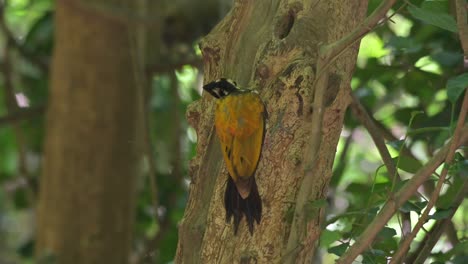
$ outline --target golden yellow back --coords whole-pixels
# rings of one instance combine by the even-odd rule
[[[227,167],[229,173],[236,183],[240,178],[245,179],[254,175],[260,157],[263,140],[265,125],[265,109],[262,101],[257,93],[252,91],[245,91],[232,94],[218,100],[215,115],[215,122],[216,132],[220,140],[223,154]]]

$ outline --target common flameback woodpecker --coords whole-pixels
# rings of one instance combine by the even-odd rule
[[[239,89],[234,82],[224,78],[207,84],[202,88],[216,98],[215,123],[216,133],[220,141],[223,155],[229,175],[224,199],[224,203],[226,211],[226,221],[229,223],[234,216],[234,233],[237,234],[239,223],[245,214],[250,233],[253,234],[254,222],[260,223],[262,211],[262,203],[258,191],[256,182],[254,176],[260,157],[265,133],[265,122],[266,112],[265,107],[259,95],[256,91]]]

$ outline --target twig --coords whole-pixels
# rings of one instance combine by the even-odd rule
[[[376,236],[398,209],[402,205],[412,196],[416,193],[419,186],[425,182],[440,165],[444,160],[453,141],[456,146],[464,144],[468,141],[468,125],[466,125],[461,132],[460,139],[458,140],[453,139],[446,145],[430,160],[398,191],[396,193],[393,200],[388,200],[378,214],[352,246],[349,249],[336,263],[351,263],[360,254],[369,247]]]
[[[446,235],[448,240],[452,247],[455,247],[458,243],[459,245],[460,241],[457,236],[457,231],[452,220],[448,221],[447,221],[446,225],[445,234]],[[468,193],[468,187],[466,181],[464,185],[465,191],[465,196],[461,199],[463,200],[466,196]]]
[[[2,73],[3,73],[5,94],[4,98],[8,114],[13,113],[18,111],[19,107],[17,104],[13,86],[12,75],[12,69],[10,53],[10,45],[9,41],[5,44],[4,53],[4,63],[2,69]],[[23,131],[19,124],[14,124],[13,129],[15,134],[15,138],[18,146],[19,164],[19,168],[18,168],[20,176],[24,179],[28,186],[27,192],[28,202],[33,203],[35,194],[34,187],[33,183],[29,176],[27,169],[26,162],[26,145],[25,136]]]
[[[406,259],[405,263],[423,263],[431,253],[432,249],[438,241],[443,232],[450,233],[453,231],[453,224],[451,219],[465,198],[468,193],[468,180],[466,180],[456,196],[452,205],[450,209],[452,210],[448,217],[439,221],[432,227],[430,232],[426,234],[426,235],[420,244],[418,248],[410,257]],[[453,246],[458,243],[455,231],[455,235],[452,239],[456,240],[452,242]]]
[[[396,0],[386,0],[380,4],[366,20],[358,27],[352,32],[340,40],[324,46],[322,47],[321,52],[323,54],[327,54],[331,58],[336,57],[340,52],[353,44],[356,40],[360,39],[373,29],[386,14],[390,9],[396,2]]]
[[[355,116],[364,126],[370,134],[372,139],[380,154],[389,174],[390,180],[394,183],[401,182],[401,178],[390,154],[381,135],[377,126],[374,121],[359,100],[354,94],[349,86],[350,95],[352,99],[351,108],[354,112]],[[409,211],[408,213],[401,212],[402,222],[402,236],[404,237],[408,235],[411,231],[411,220]]]
[[[395,141],[399,139],[390,131],[379,121],[372,116],[370,116],[370,117],[379,130],[379,133],[383,136],[385,140],[390,141]],[[414,160],[418,160],[407,146],[403,144],[402,146],[401,153],[399,153],[403,156],[407,156],[413,159]],[[433,182],[429,181],[425,181],[423,185],[423,189],[425,194],[429,194],[430,193],[434,190],[434,186]],[[406,229],[410,231],[410,227]]]
[[[461,110],[455,131],[453,136],[454,140],[451,145],[445,161],[446,165],[442,171],[435,189],[432,194],[426,209],[420,217],[413,231],[402,243],[399,248],[393,256],[391,263],[398,263],[404,256],[409,249],[412,241],[413,241],[419,230],[427,220],[430,211],[435,204],[439,196],[443,184],[448,173],[448,166],[452,163],[455,153],[457,147],[455,143],[460,136],[461,130],[464,125],[468,109],[468,92],[465,92]],[[465,60],[467,59],[468,53],[468,27],[467,22],[466,1],[462,0],[455,0],[456,5],[457,23],[461,43],[464,50]],[[426,248],[422,253],[421,258],[427,253],[428,249]],[[466,67],[466,61],[465,63],[465,69]]]
[[[172,105],[173,107],[171,111],[173,115],[172,122],[174,129],[174,142],[172,162],[172,179],[177,186],[181,185],[182,175],[181,145],[180,140],[182,131],[181,126],[179,106],[180,104],[180,96],[178,92],[178,81],[174,71],[170,75],[172,97],[174,101]],[[168,199],[168,203],[166,206],[166,213],[162,221],[159,222],[159,229],[155,236],[146,242],[146,248],[144,251],[143,258],[140,258],[143,263],[154,256],[154,252],[159,248],[159,244],[169,230],[169,227],[171,223],[170,219],[170,215],[175,206],[177,199],[177,192],[171,192]]]
[[[156,159],[154,152],[153,146],[153,142],[151,136],[152,131],[151,128],[151,120],[149,106],[150,99],[152,96],[150,83],[146,83],[146,94],[144,102],[145,108],[145,112],[143,113],[144,119],[144,144],[145,150],[149,165],[149,175],[148,175],[152,200],[152,207],[155,219],[159,227],[161,229],[162,224],[159,220],[158,213],[158,209],[160,205],[159,196],[158,186],[156,180],[157,175],[155,163]],[[148,239],[145,243],[142,257],[138,257],[142,261],[152,256],[152,250],[154,251],[152,246],[154,243],[152,239]],[[147,78],[146,82],[149,82],[150,78]],[[159,230],[156,238],[161,231]]]
[[[385,140],[390,141],[395,141],[399,139],[386,127],[380,121],[376,119],[372,116],[370,116],[374,124],[375,124],[379,131],[379,134],[382,135]],[[410,157],[415,160],[417,160],[417,159],[413,154],[409,148],[405,145],[404,144],[401,153],[402,154]]]
[[[161,226],[158,216],[158,209],[160,205],[158,187],[156,182],[157,172],[155,164],[156,159],[154,152],[152,138],[150,110],[149,104],[152,97],[152,88],[151,83],[152,75],[147,73],[145,70],[145,66],[140,52],[145,49],[140,47],[141,43],[138,41],[142,40],[138,34],[138,29],[129,34],[129,40],[132,46],[130,51],[132,60],[134,77],[137,84],[140,108],[139,114],[142,119],[142,151],[148,162],[148,178],[151,197],[151,206],[157,226]],[[151,247],[151,239],[147,239],[144,243],[143,253],[136,255],[136,259],[131,263],[145,263],[148,258],[152,259],[153,255],[149,250]],[[129,23],[129,28],[134,28],[130,25]]]
[[[10,30],[6,23],[4,14],[5,10],[5,2],[0,3],[0,29],[4,34],[6,38],[8,43],[16,49],[21,55],[23,57],[30,62],[35,65],[44,72],[47,72],[49,68],[49,63],[44,59],[37,56],[33,53],[26,49],[23,45],[19,43]]]
[[[389,152],[384,141],[382,136],[379,131],[379,130],[368,113],[364,107],[356,97],[351,90],[351,88],[349,88],[350,95],[352,99],[351,108],[355,116],[366,129],[369,133],[376,146],[380,154],[389,174],[391,180],[396,182],[400,182],[401,178],[398,173],[397,169]]]
[[[430,211],[435,204],[439,196],[440,192],[445,180],[448,173],[448,167],[452,162],[457,148],[457,144],[458,140],[461,136],[462,130],[465,123],[466,117],[468,110],[468,92],[465,92],[465,94],[456,128],[455,129],[452,143],[451,143],[449,151],[445,160],[446,165],[442,171],[435,189],[433,192],[425,210],[420,217],[416,225],[411,233],[400,245],[400,246],[394,255],[390,264],[394,263],[398,263],[404,256],[408,250],[413,240],[416,236],[420,229],[426,221],[429,215]]]
[[[363,212],[361,211],[353,211],[349,212],[345,212],[339,215],[336,215],[331,218],[327,220],[324,226],[327,226],[337,221],[341,218],[348,216],[362,216]]]
[[[8,115],[0,117],[0,126],[14,124],[21,121],[39,116],[43,115],[45,111],[45,106],[37,106],[35,107],[31,107],[17,110],[8,114]]]

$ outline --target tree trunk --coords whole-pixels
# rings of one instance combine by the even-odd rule
[[[263,205],[263,215],[260,225],[256,226],[252,237],[249,233],[244,219],[241,223],[238,234],[234,236],[232,223],[226,223],[223,202],[227,175],[219,144],[213,129],[214,100],[208,94],[192,105],[188,112],[188,118],[198,133],[197,155],[191,165],[191,175],[190,196],[179,233],[180,238],[176,258],[176,263],[311,263],[320,233],[323,209],[315,202],[326,198],[328,184],[332,174],[332,166],[345,112],[350,99],[347,93],[356,59],[358,44],[348,49],[329,67],[328,83],[325,97],[319,154],[316,158],[308,157],[311,139],[312,111],[319,111],[312,106],[319,46],[339,40],[362,22],[367,9],[367,1],[297,1],[237,1],[231,11],[201,43],[205,67],[205,83],[224,77],[234,79],[241,88],[258,89],[269,114],[262,156],[256,173],[256,178]],[[314,180],[305,190],[310,190],[306,195],[311,206],[304,207],[307,222],[304,230],[291,230],[298,190],[303,183],[305,172],[312,168]]]
[[[56,2],[55,23],[55,46],[51,79],[51,87],[47,119],[47,130],[43,171],[40,186],[40,199],[38,207],[38,228],[36,253],[38,258],[51,257],[58,263],[98,263],[128,263],[132,240],[137,166],[142,152],[140,148],[141,114],[141,97],[138,93],[132,48],[128,25],[123,21],[92,8],[87,1],[65,0]],[[125,1],[106,0],[99,3],[111,6]]]

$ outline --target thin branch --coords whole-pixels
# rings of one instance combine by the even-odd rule
[[[355,116],[364,126],[369,133],[372,139],[380,154],[389,174],[390,180],[394,183],[392,186],[396,183],[401,182],[401,178],[399,174],[396,166],[387,148],[383,138],[378,128],[370,114],[366,110],[359,100],[354,94],[349,86],[350,95],[352,99],[351,108],[354,112]],[[408,235],[411,231],[411,222],[410,213],[400,212],[402,219],[402,236],[404,237]]]
[[[155,163],[156,159],[153,147],[153,142],[151,136],[152,132],[151,125],[151,121],[149,105],[150,101],[152,97],[150,82],[151,78],[146,78],[146,95],[144,92],[145,98],[144,103],[145,107],[144,118],[144,144],[145,150],[149,165],[149,176],[148,174],[149,181],[152,200],[152,206],[156,221],[160,229],[156,235],[156,238],[161,231],[162,222],[159,220],[158,213],[158,209],[160,205],[159,196],[158,186],[156,181],[157,175]],[[152,251],[154,251],[152,246],[154,243],[152,239],[148,239],[145,243],[144,254],[139,258],[142,262],[146,257],[152,256]]]
[[[448,165],[452,164],[456,149],[456,139],[460,137],[460,134],[465,122],[468,109],[468,92],[465,92],[465,94],[460,114],[454,134],[454,142],[452,142],[450,149],[445,161],[446,165],[442,171],[435,189],[432,193],[431,197],[427,206],[417,223],[412,233],[404,240],[392,259],[391,263],[397,263],[402,259],[409,249],[412,242],[416,236],[419,230],[427,220],[430,211],[435,204],[440,194],[441,189],[448,173]],[[468,53],[468,26],[467,21],[466,0],[456,0],[455,3],[456,4],[457,24],[459,31],[459,35],[462,46],[464,50],[465,60],[467,59]],[[430,253],[430,248],[426,247],[421,253],[420,257],[422,258]],[[465,69],[466,67],[466,60],[465,62]]]
[[[12,76],[13,72],[12,68],[10,52],[10,43],[8,40],[5,46],[3,59],[4,61],[2,69],[4,91],[5,89],[4,97],[5,103],[7,110],[8,115],[16,112],[20,109],[16,101],[16,98],[14,90]],[[31,180],[28,173],[26,163],[26,142],[24,132],[18,123],[13,125],[13,130],[15,134],[15,138],[18,148],[19,162],[18,169],[20,176],[24,179],[28,186],[27,193],[28,202],[33,203],[35,194],[34,185]]]
[[[447,236],[448,240],[452,247],[455,247],[458,243],[459,245],[460,241],[457,236],[457,231],[454,224],[452,220],[451,220],[446,223],[445,235]],[[462,202],[467,196],[466,195],[468,195],[468,185],[466,181],[465,181],[464,185],[465,191],[465,196],[462,198]],[[457,201],[456,198],[455,201]],[[456,202],[453,203],[456,204]]]
[[[16,38],[9,28],[5,20],[5,7],[6,5],[4,0],[0,4],[0,31],[2,31],[6,38],[8,43],[16,49],[22,57],[29,61],[33,64],[37,66],[38,68],[44,72],[47,72],[49,68],[49,62],[37,56],[33,53],[26,49]]]
[[[397,169],[389,152],[387,148],[383,138],[378,128],[364,107],[349,88],[351,98],[352,98],[351,108],[353,111],[354,115],[366,129],[368,131],[378,150],[386,167],[390,177],[390,180],[397,182],[397,183],[401,181],[401,178],[398,173]]]
[[[396,252],[393,256],[392,260],[390,264],[399,262],[403,258],[420,229],[426,222],[429,215],[430,211],[435,204],[439,196],[440,192],[445,180],[448,173],[449,166],[452,162],[456,151],[458,147],[457,144],[458,140],[461,136],[462,130],[465,123],[466,117],[468,110],[468,92],[465,92],[464,100],[463,101],[461,111],[458,120],[457,125],[454,132],[453,139],[449,151],[445,160],[446,165],[442,171],[435,189],[433,192],[425,210],[419,219],[416,225],[410,235],[405,239]]]
[[[396,0],[386,0],[380,4],[366,20],[358,27],[352,32],[340,40],[329,44],[322,47],[321,52],[322,54],[326,54],[330,58],[336,57],[340,52],[353,44],[356,40],[360,39],[373,29],[377,25],[390,9],[396,2]]]
[[[174,71],[170,75],[172,97],[174,101],[172,105],[171,113],[173,114],[172,121],[174,132],[174,141],[172,161],[172,173],[171,178],[177,186],[181,184],[182,178],[182,161],[181,142],[180,142],[182,130],[181,125],[179,105],[180,105],[180,96],[178,92],[178,81]],[[153,258],[155,252],[159,247],[162,240],[168,231],[171,223],[170,216],[176,205],[177,199],[177,192],[171,192],[168,198],[168,203],[166,206],[166,213],[162,221],[159,222],[159,229],[155,236],[147,241],[143,256],[140,260],[140,263],[147,263],[148,258]]]
[[[151,207],[156,223],[160,228],[161,222],[158,216],[158,211],[160,204],[158,187],[156,181],[157,173],[156,164],[155,166],[156,158],[154,152],[152,139],[150,102],[152,97],[152,88],[151,83],[152,75],[146,72],[144,63],[141,58],[142,54],[138,52],[143,50],[140,45],[141,37],[138,35],[140,32],[137,30],[129,34],[129,40],[132,45],[131,50],[134,77],[136,81],[138,90],[140,110],[139,116],[143,119],[141,120],[142,138],[142,151],[148,162],[148,177],[151,200]],[[146,239],[143,246],[143,254],[139,254],[135,256],[136,258],[132,263],[146,262],[147,259],[153,257],[153,253],[148,251],[151,249],[151,239]]]
[[[374,124],[375,124],[379,131],[379,134],[382,135],[385,140],[390,141],[395,141],[399,139],[386,127],[380,121],[376,119],[372,116],[370,116]],[[401,153],[403,155],[408,156],[413,159],[417,160],[419,158],[416,158],[409,148],[405,145],[404,144]]]
[[[379,130],[379,133],[383,136],[385,140],[390,141],[395,141],[399,139],[396,136],[392,134],[392,132],[379,121],[372,116],[370,116],[370,117]],[[403,145],[401,150],[400,155],[405,156],[407,156],[415,160],[419,160],[418,159],[411,151],[406,145]],[[423,185],[423,192],[426,194],[432,193],[434,189],[434,183],[430,181],[425,181]],[[410,227],[409,229],[406,230],[410,230]],[[423,197],[425,196],[420,196]]]
[[[446,218],[441,220],[436,223],[426,235],[422,241],[419,245],[418,249],[407,259],[406,259],[405,263],[423,263],[431,253],[432,249],[439,240],[440,237],[444,231],[447,233],[451,234],[453,230],[453,224],[451,219],[465,198],[468,193],[468,180],[466,180],[456,196],[451,206],[451,211],[450,215]],[[451,238],[448,239],[452,240],[452,247],[459,242],[456,236],[456,231],[453,237],[453,234]]]
[[[316,78],[312,86],[312,87],[316,87],[322,76],[327,76],[329,68],[339,57],[342,54],[350,47],[359,41],[368,33],[391,18],[398,13],[405,7],[406,3],[401,6],[398,10],[384,20],[379,22],[386,13],[393,5],[396,0],[388,0],[382,3],[357,29],[348,35],[337,41],[320,47],[319,52],[319,58],[317,64],[317,69]],[[319,95],[323,92],[320,90]],[[394,2],[391,4],[388,2]]]
[[[461,132],[460,139],[459,140],[453,139],[446,145],[430,160],[398,191],[397,191],[392,200],[388,200],[378,214],[352,246],[349,249],[336,263],[352,263],[355,258],[370,246],[376,236],[398,209],[400,207],[412,196],[416,193],[419,186],[425,182],[440,165],[444,160],[453,142],[457,147],[468,142],[468,125],[466,125]]]

